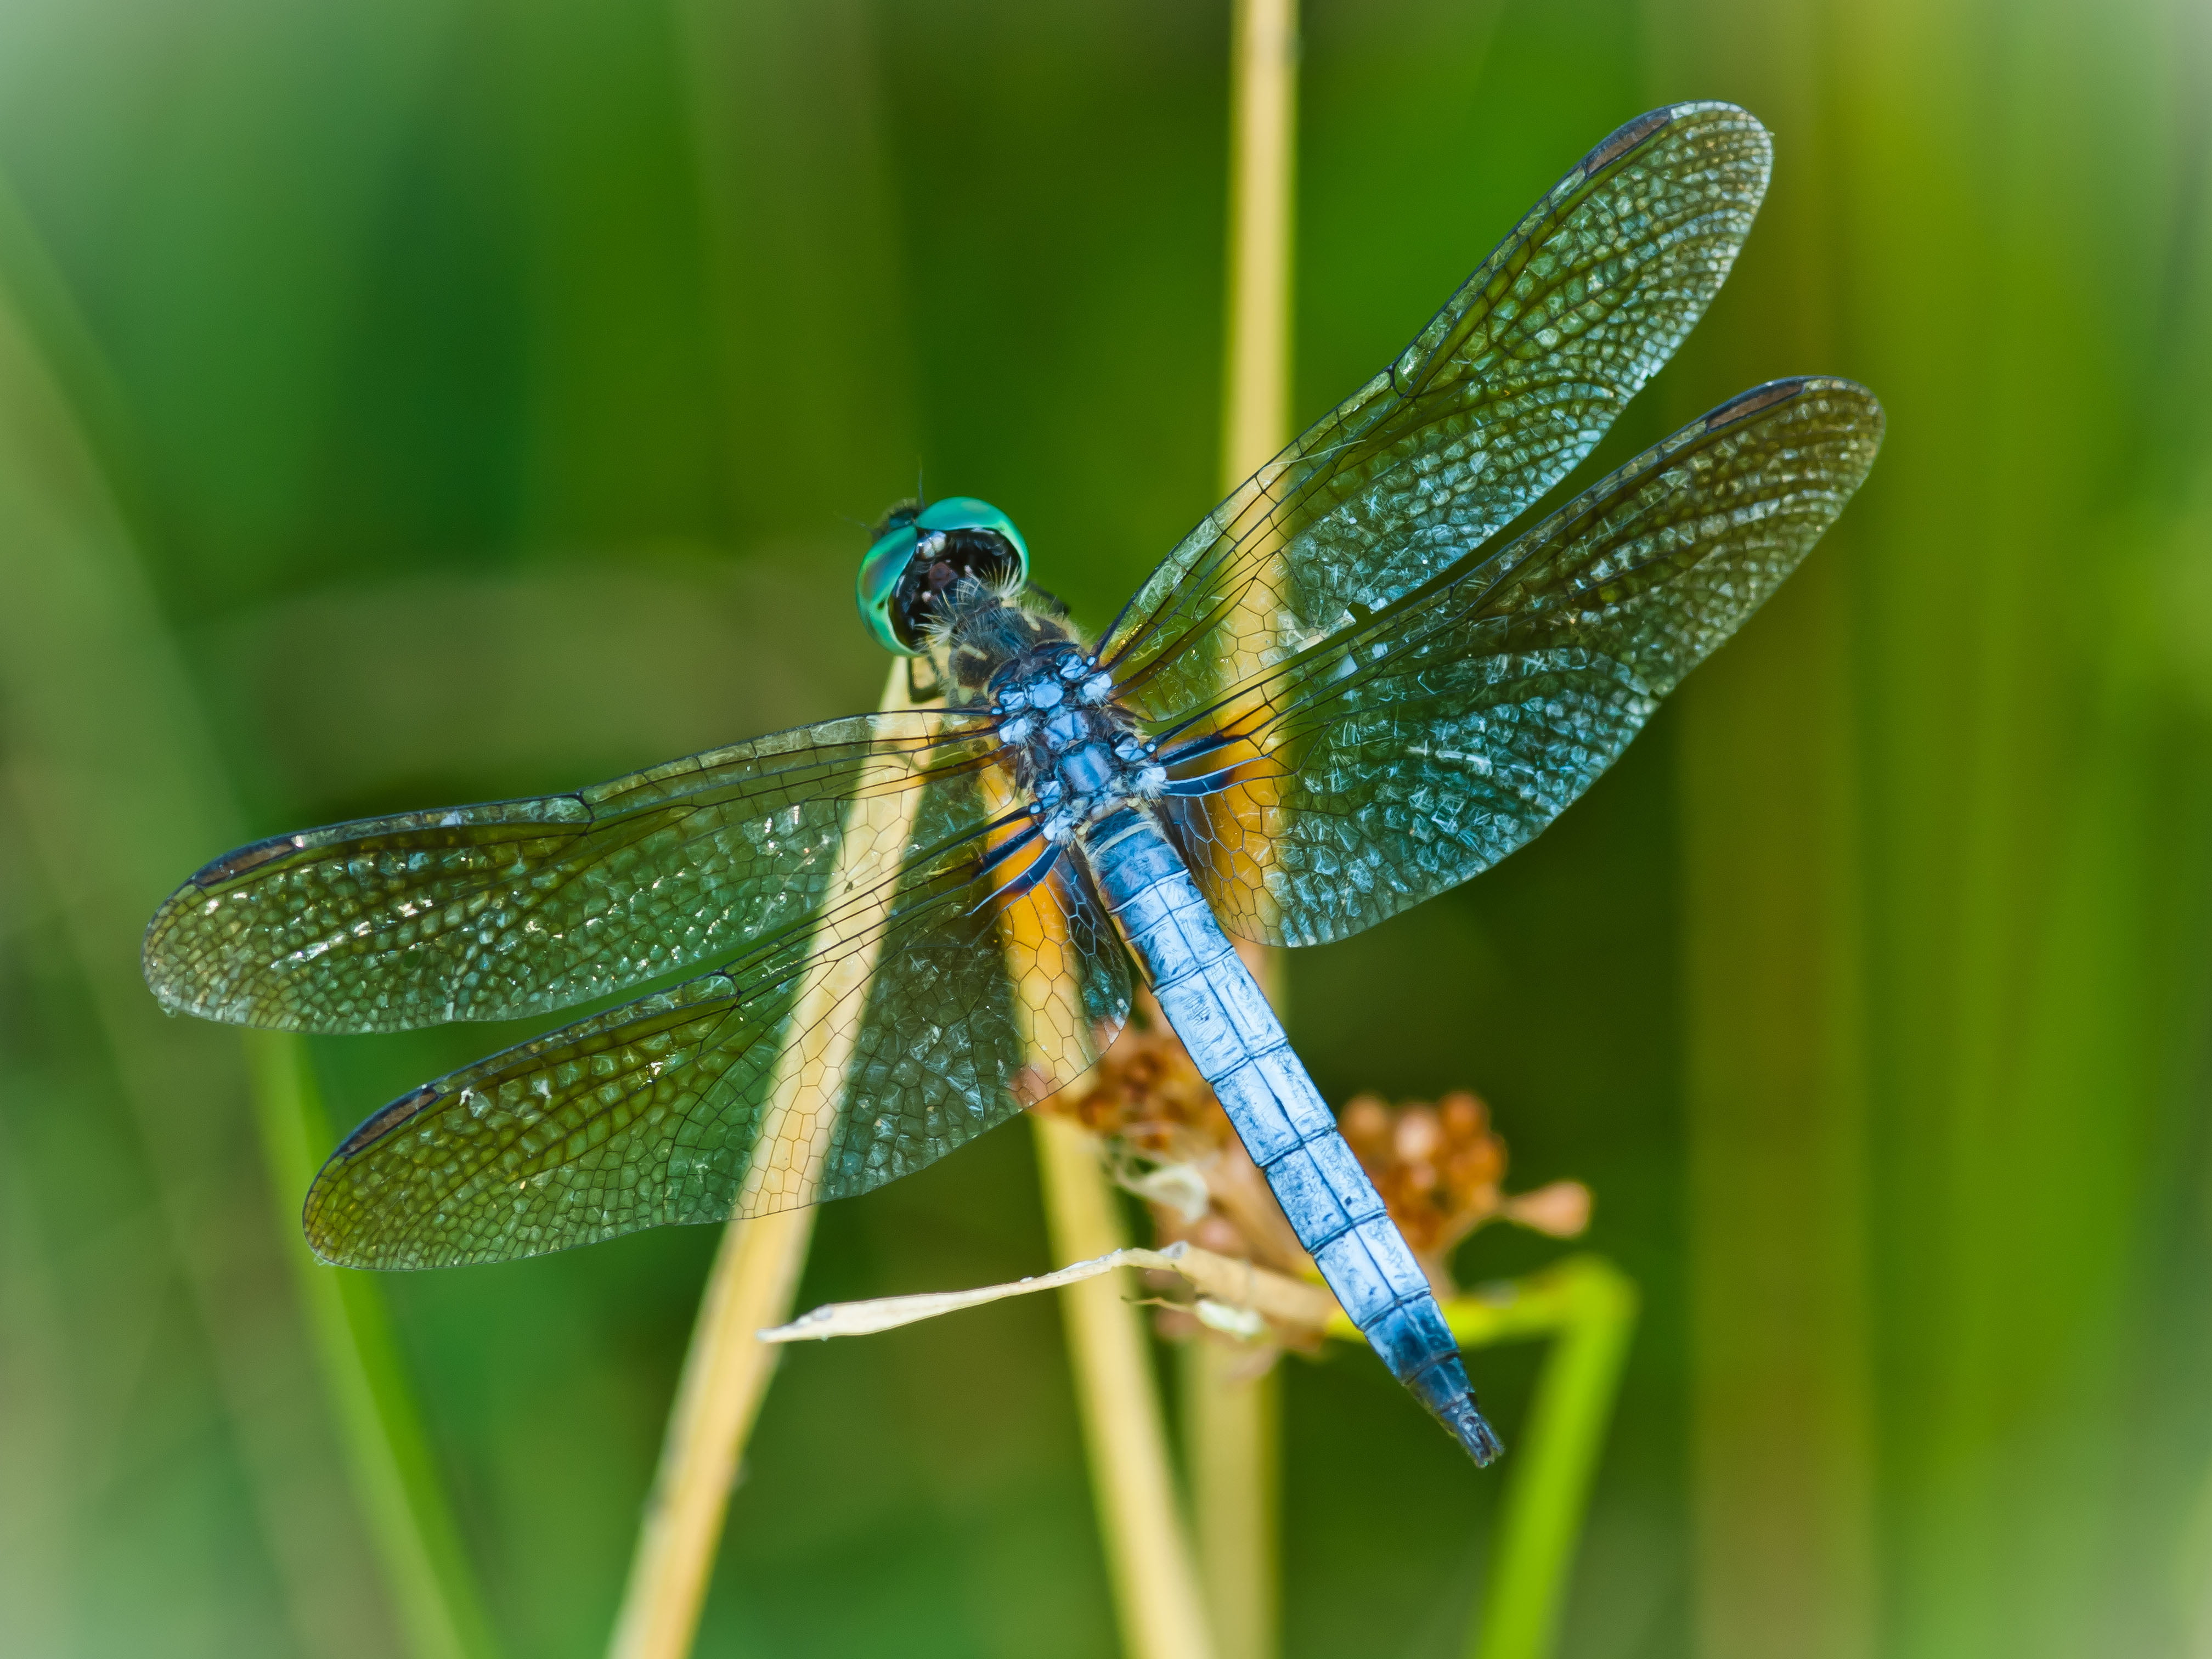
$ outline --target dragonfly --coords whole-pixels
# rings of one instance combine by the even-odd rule
[[[1773,592],[1842,510],[1875,458],[1883,414],[1864,388],[1833,377],[1783,379],[1735,396],[1540,518],[1538,509],[1696,323],[1727,276],[1765,191],[1771,145],[1756,118],[1726,103],[1659,108],[1614,131],[1546,194],[1396,358],[1208,513],[1095,637],[1030,581],[1027,542],[1005,513],[969,496],[902,506],[878,525],[857,578],[860,613],[880,642],[935,678],[932,696],[718,749],[567,793],[367,819],[264,840],[209,863],[160,908],[143,947],[149,986],[168,1008],[239,1025],[361,1034],[549,1012],[658,983],[662,987],[431,1081],[374,1112],[334,1150],[305,1198],[306,1237],[324,1261],[387,1270],[487,1263],[577,1246],[662,1224],[720,1222],[864,1193],[920,1168],[1082,1078],[1129,1017],[1133,967],[1221,1100],[1323,1279],[1386,1364],[1480,1464],[1500,1450],[1431,1288],[1231,940],[1310,945],[1352,935],[1476,875],[1534,837],[1612,763],[1669,690]]]

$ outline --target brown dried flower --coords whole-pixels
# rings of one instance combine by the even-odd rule
[[[1073,1117],[1104,1139],[1115,1179],[1149,1202],[1161,1245],[1180,1240],[1289,1273],[1310,1275],[1311,1265],[1212,1092],[1147,997],[1143,1021],[1132,1023],[1105,1055],[1086,1091],[1062,1092],[1041,1108]],[[1450,1253],[1469,1233],[1492,1219],[1508,1220],[1555,1237],[1574,1237],[1588,1226],[1590,1194],[1580,1182],[1561,1182],[1522,1195],[1502,1193],[1508,1154],[1480,1098],[1464,1091],[1395,1108],[1372,1094],[1355,1097],[1339,1115],[1341,1130],[1440,1293],[1453,1293],[1448,1267]]]
[[[1505,1145],[1492,1127],[1486,1106],[1476,1095],[1461,1090],[1432,1103],[1415,1101],[1395,1108],[1372,1094],[1354,1097],[1340,1114],[1340,1128],[1414,1252],[1441,1292],[1452,1291],[1448,1262],[1457,1244],[1480,1226],[1500,1218],[1558,1237],[1573,1237],[1587,1226],[1590,1206],[1588,1189],[1577,1182],[1558,1182],[1531,1194],[1507,1197],[1501,1190],[1508,1160]]]

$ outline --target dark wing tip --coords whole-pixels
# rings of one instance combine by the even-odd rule
[[[435,1084],[424,1085],[378,1109],[353,1130],[328,1158],[317,1175],[303,1202],[302,1225],[307,1242],[318,1260],[326,1264],[354,1267],[391,1267],[421,1264],[400,1260],[380,1241],[364,1241],[346,1237],[339,1218],[352,1208],[343,1205],[332,1212],[339,1186],[349,1164],[357,1155],[399,1130],[447,1097]]]
[[[240,877],[307,845],[307,836],[301,833],[271,837],[234,850],[212,860],[188,878],[187,886],[203,891]]]
[[[331,1156],[332,1163],[349,1158],[419,1115],[445,1097],[436,1085],[425,1085],[382,1107],[353,1130]]]
[[[1747,421],[1802,394],[1808,383],[1803,376],[1770,381],[1735,395],[1706,414],[1702,420],[1706,432],[1717,432]]]
[[[210,1002],[188,957],[172,956],[166,948],[176,927],[191,914],[211,891],[301,849],[309,837],[297,834],[275,836],[236,848],[206,864],[163,901],[149,921],[142,943],[142,971],[149,987],[165,1010],[231,1024],[261,1024],[235,1007]]]
[[[1589,153],[1583,164],[1585,173],[1595,173],[1631,151],[1644,145],[1656,132],[1671,124],[1675,117],[1675,109],[1670,106],[1646,112],[1618,128]]]
[[[1579,169],[1586,179],[1593,177],[1649,144],[1662,134],[1708,120],[1720,119],[1756,133],[1771,147],[1771,139],[1758,118],[1735,104],[1706,100],[1682,102],[1659,107],[1624,124],[1589,153]]]
[[[1659,170],[1705,179],[1706,187],[1754,214],[1764,195],[1771,167],[1771,137],[1757,118],[1738,106],[1717,101],[1694,101],[1662,106],[1626,122],[1589,152],[1548,191],[1384,371],[1392,392],[1400,400],[1415,398],[1433,368],[1450,352],[1471,309],[1481,306],[1488,285],[1499,279],[1503,262],[1549,233],[1547,226],[1607,185],[1629,162],[1671,137],[1682,140],[1683,149],[1656,161]],[[1740,235],[1729,239],[1729,250],[1717,268],[1723,276]],[[1701,313],[1711,293],[1695,304],[1690,319]]]
[[[1779,405],[1805,396],[1842,397],[1863,404],[1865,422],[1878,441],[1887,420],[1880,402],[1866,386],[1843,378],[1824,376],[1795,376],[1767,382],[1739,393],[1707,413],[1703,418],[1703,429],[1712,434],[1753,419]]]

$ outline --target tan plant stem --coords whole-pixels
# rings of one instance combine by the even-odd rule
[[[1126,1297],[1121,1274],[1109,1272],[1060,1290],[1103,1546],[1125,1650],[1133,1659],[1209,1659],[1214,1651],[1176,1495],[1143,1316]],[[1050,1114],[1030,1113],[1054,1258],[1070,1262],[1105,1255],[1126,1244],[1115,1195],[1103,1170],[1095,1139],[1078,1125]]]
[[[771,1379],[778,1350],[757,1340],[757,1331],[787,1318],[805,1261],[814,1212],[811,1206],[726,1224],[707,1285],[665,1442],[662,1461],[641,1526],[632,1571],[609,1652],[618,1659],[678,1659],[690,1649],[742,1452]]]
[[[739,1462],[780,1352],[758,1340],[759,1331],[787,1321],[811,1240],[813,1208],[805,1205],[727,1224],[704,1292],[610,1647],[611,1659],[682,1659],[691,1649]],[[822,1097],[843,1073],[851,1031],[826,1015],[840,996],[873,971],[872,954],[854,951],[803,986],[790,1024],[794,1032],[757,1146],[786,1149],[774,1173],[790,1194],[811,1194],[827,1135]],[[914,791],[857,804],[853,811],[870,816],[872,835],[848,836],[848,850],[847,868],[856,879],[861,873],[849,860],[903,847],[905,824],[885,822],[885,814],[911,816]],[[880,707],[886,710],[908,707],[908,664],[893,663]],[[777,1119],[811,1127],[805,1133],[785,1133]],[[808,1168],[792,1165],[793,1156],[810,1159]]]
[[[1231,54],[1230,222],[1223,451],[1224,487],[1232,490],[1278,451],[1288,435],[1297,32],[1296,0],[1235,0]],[[1185,1358],[1182,1384],[1194,1528],[1212,1624],[1224,1659],[1267,1659],[1276,1650],[1279,1379],[1272,1366],[1252,1376],[1244,1355],[1203,1335]],[[1281,1007],[1281,976],[1267,951],[1240,941],[1239,949],[1272,1001]],[[1226,678],[1239,681],[1256,665],[1231,663]]]
[[[1277,1368],[1250,1346],[1206,1334],[1186,1345],[1182,1354],[1186,1437],[1196,1541],[1221,1659],[1259,1659],[1275,1651],[1278,1641],[1279,1572],[1275,1538],[1278,1514],[1279,1389]]]
[[[1288,431],[1297,33],[1296,0],[1235,0],[1231,58],[1230,224],[1223,458],[1225,488],[1233,489],[1279,449]]]

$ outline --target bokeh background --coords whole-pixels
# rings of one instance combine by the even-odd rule
[[[16,1656],[388,1655],[400,1647],[317,1378],[235,1036],[160,1018],[135,976],[143,917],[202,860],[246,837],[356,814],[551,788],[874,701],[882,673],[848,598],[865,520],[915,486],[989,496],[1023,523],[1043,580],[1096,624],[1218,493],[1227,16],[1212,0],[3,0],[0,47],[0,1649]],[[1594,1242],[1640,1283],[1646,1305],[1575,1582],[1563,1650],[1601,1656],[2212,1656],[2212,14],[2200,0],[1308,0],[1297,216],[1297,415],[1316,415],[1387,358],[1545,186],[1620,121],[1668,99],[1733,98],[1777,132],[1775,185],[1729,289],[1592,465],[1771,374],[1834,371],[1877,388],[1892,423],[1873,481],[1806,568],[1552,832],[1490,876],[1366,936],[1291,959],[1291,1026],[1327,1093],[1483,1091],[1514,1152],[1516,1185],[1577,1176],[1597,1193]],[[703,1655],[1109,1655],[1115,1647],[1054,1304],[1036,1298],[787,1358],[747,1458],[699,1646]],[[388,1285],[402,1349],[505,1651],[559,1659],[602,1648],[712,1237],[696,1229]],[[1363,1354],[1288,1366],[1285,1646],[1291,1656],[1444,1655],[1462,1642],[1494,1496]],[[1048,1265],[1028,1137],[1011,1130],[823,1219],[800,1302],[1010,1279]],[[331,1131],[507,1031],[316,1042]],[[1469,1279],[1527,1270],[1561,1247],[1486,1231],[1460,1261]],[[1496,1350],[1477,1369],[1510,1438],[1536,1356]]]

